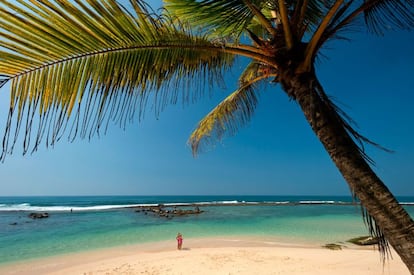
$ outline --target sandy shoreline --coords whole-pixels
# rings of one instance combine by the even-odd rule
[[[271,241],[225,237],[225,238],[191,239],[184,239],[183,251],[176,250],[174,241],[117,247],[113,248],[57,256],[22,262],[4,266],[0,266],[0,274],[93,274],[253,274],[350,274],[354,275],[361,274],[394,274],[399,275],[410,274],[398,255],[393,251],[392,258],[382,265],[379,253],[371,247],[367,248],[360,248],[348,243],[342,250],[330,250],[314,244],[289,244]]]

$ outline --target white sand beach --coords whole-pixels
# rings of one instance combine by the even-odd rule
[[[381,262],[379,252],[372,247],[359,247],[346,243],[342,250],[332,250],[309,244],[288,244],[249,239],[234,239],[226,238],[190,239],[184,240],[183,250],[177,250],[174,241],[153,243],[142,245],[133,245],[57,256],[28,261],[0,267],[0,274],[66,274],[187,274],[307,274],[328,274],[377,275],[381,274],[388,275],[408,275],[409,271],[396,253],[392,251],[392,259],[387,260],[383,266]]]

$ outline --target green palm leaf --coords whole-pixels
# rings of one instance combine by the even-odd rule
[[[238,0],[205,0],[201,1],[191,0],[164,0],[166,10],[171,11],[181,20],[193,23],[216,36],[239,38],[241,34],[245,31],[247,27],[251,22],[254,16],[254,13],[246,3],[247,2],[260,9],[266,1],[260,0],[252,0],[248,1]]]
[[[256,93],[256,87],[258,82],[266,78],[276,76],[272,69],[259,63],[253,62],[249,64],[241,75],[239,81],[239,88],[227,97],[199,122],[198,125],[189,138],[189,143],[192,149],[194,155],[196,155],[202,147],[210,145],[222,139],[225,133],[233,135],[238,131],[239,127],[244,125],[249,121],[253,114],[257,104],[258,100]]]
[[[336,38],[346,38],[343,36],[339,35],[339,33],[352,27],[354,28],[361,27],[358,21],[362,16],[369,30],[377,34],[382,35],[385,31],[399,29],[406,30],[410,30],[414,28],[414,1],[410,0],[406,1],[396,0],[371,0],[369,1],[350,1],[344,4],[332,20],[322,37],[319,43],[321,45],[325,43],[327,39]]]
[[[115,120],[122,124],[132,118],[137,110],[142,114],[151,97],[155,113],[159,112],[165,104],[181,100],[188,101],[196,99],[207,83],[220,80],[221,71],[232,63],[232,55],[222,53],[219,46],[209,41],[203,36],[193,34],[187,27],[173,22],[166,16],[160,17],[149,17],[146,8],[141,2],[130,1],[136,13],[132,14],[114,0],[96,1],[70,1],[59,0],[54,2],[44,1],[19,1],[17,5],[5,0],[0,3],[0,36],[7,38],[1,41],[0,64],[0,86],[11,81],[11,95],[10,112],[3,144],[2,159],[12,151],[21,128],[25,129],[24,153],[29,150],[31,139],[35,139],[32,150],[36,150],[41,140],[45,138],[48,145],[53,145],[62,135],[71,120],[70,138],[79,134],[83,137],[92,136],[100,130],[106,121]],[[195,87],[200,93],[178,88],[187,86],[187,79],[197,80]],[[37,123],[37,133],[32,133],[35,123]]]

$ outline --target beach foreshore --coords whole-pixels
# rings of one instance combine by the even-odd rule
[[[143,244],[139,244],[61,255],[4,265],[0,265],[0,274],[32,274],[178,274],[302,274],[350,274],[354,275],[381,274],[388,275],[392,274],[401,275],[410,274],[398,255],[392,250],[392,257],[383,264],[379,252],[371,246],[365,247],[356,246],[349,243],[342,243],[342,250],[332,250],[322,247],[322,244],[288,243],[261,238],[243,237],[226,237],[211,238],[194,238],[184,239],[183,250],[177,250],[175,240]]]

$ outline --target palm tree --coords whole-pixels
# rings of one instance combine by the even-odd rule
[[[206,86],[220,82],[225,71],[231,67],[236,57],[246,57],[250,62],[240,76],[237,90],[231,93],[199,123],[189,140],[194,155],[207,145],[221,138],[224,133],[232,133],[251,119],[258,100],[257,91],[260,83],[270,79],[281,86],[284,92],[300,106],[310,126],[349,185],[352,193],[361,203],[365,220],[372,235],[381,239],[379,247],[383,256],[388,255],[388,242],[392,245],[409,269],[414,275],[414,222],[370,167],[371,160],[364,150],[364,143],[376,145],[352,128],[352,121],[326,94],[316,75],[314,64],[327,41],[346,38],[344,31],[366,26],[371,31],[381,34],[388,28],[410,29],[414,27],[414,0],[165,0],[165,10],[157,14],[140,0],[131,0],[123,5],[113,0],[72,0],[11,1],[1,0],[0,5],[0,87],[10,81],[11,102],[3,142],[2,160],[12,153],[20,132],[24,128],[23,151],[36,150],[43,139],[47,145],[53,145],[67,132],[69,138],[93,136],[112,121],[123,125],[135,116],[141,117],[148,105],[158,113],[166,104],[173,104],[180,100],[191,102],[203,95]]]

